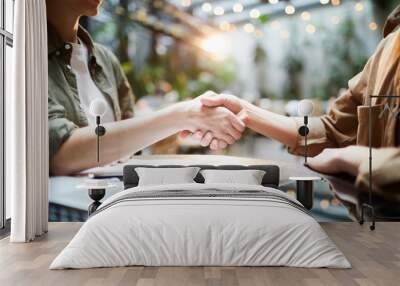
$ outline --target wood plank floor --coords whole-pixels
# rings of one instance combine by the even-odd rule
[[[380,285],[385,286],[400,285],[400,223],[383,222],[378,224],[375,232],[369,231],[368,225],[360,226],[355,223],[322,223],[323,227],[331,238],[344,253],[352,264],[353,268],[348,270],[332,269],[311,269],[280,267],[134,267],[91,269],[85,270],[48,270],[49,264],[75,234],[80,227],[81,223],[50,223],[48,234],[30,244],[10,244],[7,237],[0,241],[0,286],[35,285],[69,286],[80,285],[104,285],[169,286],[192,285],[206,286],[219,285],[235,286],[290,285]]]

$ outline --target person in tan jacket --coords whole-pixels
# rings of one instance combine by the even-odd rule
[[[384,31],[384,38],[366,65],[363,71],[350,80],[347,92],[336,100],[327,115],[310,118],[309,126],[310,132],[308,138],[309,154],[314,157],[309,159],[308,164],[311,168],[323,173],[335,173],[346,172],[357,177],[356,185],[368,185],[369,164],[368,131],[369,101],[370,95],[379,96],[399,96],[391,99],[380,97],[372,99],[373,135],[373,181],[375,191],[387,195],[387,190],[398,190],[390,195],[400,196],[400,71],[400,6],[398,6],[388,19]],[[279,141],[288,146],[289,152],[300,155],[304,154],[304,138],[298,135],[298,129],[303,123],[303,118],[292,118],[276,114],[253,105],[232,95],[221,94],[202,98],[202,103],[206,106],[224,106],[242,117],[248,127],[259,133]],[[217,145],[217,139],[213,139],[212,133],[196,134],[202,137],[202,144],[205,146],[210,144]]]

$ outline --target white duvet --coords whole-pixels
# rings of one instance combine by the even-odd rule
[[[51,264],[50,269],[106,267],[126,266],[131,265],[160,266],[278,266],[351,268],[350,264],[316,221],[309,215],[298,208],[275,199],[267,200],[261,198],[209,197],[200,197],[146,198],[131,200],[123,200],[114,204],[110,204],[119,198],[136,192],[177,190],[200,191],[211,188],[220,191],[256,190],[278,195],[286,199],[299,204],[281,191],[260,186],[215,184],[186,184],[160,186],[138,187],[123,191],[107,199],[102,205],[104,209],[93,216],[86,222],[68,245]]]

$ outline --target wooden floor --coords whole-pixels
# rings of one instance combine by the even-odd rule
[[[68,242],[80,227],[81,223],[50,223],[49,233],[45,236],[30,244],[10,244],[7,238],[0,241],[0,286],[35,285],[69,286],[82,285],[132,285],[143,286],[164,285],[168,286],[191,285],[241,285],[245,286],[278,285],[378,285],[386,286],[400,285],[400,223],[378,223],[375,233],[368,230],[368,225],[360,226],[355,223],[322,223],[323,227],[331,238],[344,253],[352,264],[353,268],[348,270],[330,269],[310,269],[279,267],[134,267],[91,269],[85,270],[48,270],[49,264]]]

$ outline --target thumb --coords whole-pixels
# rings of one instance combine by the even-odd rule
[[[215,107],[222,106],[228,109],[235,114],[238,114],[242,109],[242,107],[239,101],[234,97],[230,95],[226,94],[218,94],[220,95],[212,96],[213,97],[206,96],[200,99],[203,106],[210,107]]]
[[[200,100],[203,105],[209,107],[214,107],[223,106],[224,104],[224,99],[219,95],[215,95],[217,96],[209,97],[202,97]]]

